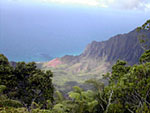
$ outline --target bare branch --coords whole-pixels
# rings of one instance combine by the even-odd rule
[[[108,109],[111,103],[113,92],[113,90],[112,90],[109,97],[108,105],[107,105],[105,113],[108,113]]]

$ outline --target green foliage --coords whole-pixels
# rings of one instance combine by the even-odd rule
[[[143,111],[147,112],[146,107],[150,108],[150,63],[148,62],[147,62],[144,64],[134,65],[128,69],[128,67],[124,65],[119,72],[118,69],[120,69],[120,64],[119,66],[117,62],[114,66],[117,68],[112,68],[112,74],[110,77],[110,84],[106,87],[105,87],[104,91],[107,102],[107,106],[109,103],[108,111],[113,113],[115,112],[124,113],[134,111],[132,112],[137,112],[138,109],[138,111],[138,113],[145,112]],[[110,91],[111,90],[113,91],[112,96],[108,95]],[[117,74],[117,82],[114,82],[114,77],[115,79]],[[127,69],[125,72],[124,69]],[[143,110],[139,111],[141,109]],[[110,99],[111,101],[108,100]],[[113,73],[114,72],[116,73]]]
[[[15,82],[14,81],[15,77],[13,73],[13,67],[11,67],[9,63],[7,58],[2,54],[0,54],[0,83],[1,85],[5,85],[9,91],[10,89],[11,91],[12,87],[14,87]],[[7,87],[8,86],[10,87]]]
[[[140,61],[141,63],[150,62],[150,50],[148,50],[146,51],[145,52],[140,58]]]
[[[66,109],[66,105],[65,107],[64,105],[59,103],[60,104],[56,104],[53,109],[54,112],[59,113],[65,113]]]
[[[145,50],[146,50],[150,49],[150,44],[149,46],[150,42],[150,37],[144,37],[146,36],[142,34],[142,35],[139,36],[139,41],[141,45],[141,47]],[[148,30],[149,32],[150,28],[150,20],[147,20],[147,22],[145,22],[142,26],[137,28],[138,33],[139,32],[144,30]]]
[[[6,86],[2,85],[0,85],[0,107],[13,107],[17,108],[22,107],[22,104],[18,101],[9,99],[8,97],[7,99],[7,96],[3,94],[3,92],[6,88]]]
[[[94,109],[97,105],[98,103],[96,99],[95,98],[95,94],[94,92],[90,90],[86,91],[84,91],[80,88],[76,86],[74,87],[74,91],[70,92],[69,95],[70,98],[73,99],[74,103],[77,105],[75,109],[76,109],[76,112],[74,113],[86,113],[86,112],[90,113],[94,113],[95,111],[95,109]]]
[[[46,71],[46,72],[36,68],[36,64],[33,62],[27,64],[24,62],[18,62],[16,65],[16,67],[12,67],[9,63],[8,59],[3,55],[0,54],[0,80],[1,84],[6,86],[7,87],[5,91],[4,92],[8,97],[9,98],[15,100],[19,100],[25,107],[29,107],[32,103],[33,102],[35,102],[42,105],[43,108],[46,108],[46,104],[47,100],[51,100],[49,101],[53,102],[53,92],[54,88],[52,84],[52,77],[53,75],[51,71]],[[5,88],[6,87],[2,86],[0,88],[0,92],[2,92]]]
[[[60,103],[64,101],[64,98],[62,94],[58,91],[54,92],[56,93],[55,101],[56,103]]]
[[[22,105],[19,101],[8,99],[3,99],[5,100],[0,99],[0,105],[2,105],[4,107],[12,107],[17,108],[22,107]]]
[[[23,108],[19,108],[7,107],[2,107],[4,108],[0,108],[0,113],[30,113],[26,110],[28,109]]]
[[[0,94],[3,93],[3,92],[6,88],[6,86],[2,85],[0,85]]]
[[[95,90],[98,90],[96,91],[101,92],[104,88],[104,84],[101,82],[95,79],[92,79],[85,81],[85,83],[90,84],[92,84],[94,86]]]
[[[103,76],[109,80],[109,85],[104,87],[104,85],[98,81],[93,79],[87,81],[86,83],[93,84],[95,88],[94,91],[89,90],[85,91],[79,87],[75,86],[69,94],[70,99],[66,100],[59,91],[56,91],[55,101],[53,106],[52,95],[49,96],[49,94],[53,94],[49,91],[49,87],[51,87],[51,80],[52,74],[50,71],[44,72],[35,68],[34,63],[24,64],[26,63],[18,63],[16,67],[12,73],[17,77],[13,80],[18,83],[15,87],[17,90],[14,89],[16,93],[14,93],[19,101],[13,100],[9,97],[12,93],[13,90],[11,88],[10,92],[6,91],[10,88],[6,88],[4,85],[0,85],[1,94],[0,99],[0,103],[3,107],[1,111],[4,113],[9,113],[10,111],[13,113],[28,113],[28,111],[32,111],[32,113],[131,113],[129,112],[138,113],[149,113],[150,111],[150,72],[149,51],[147,51],[140,57],[140,64],[132,66],[127,66],[126,62],[118,60],[112,68],[112,72]],[[30,110],[25,108],[21,108],[22,106],[21,102],[31,102]],[[24,91],[20,88],[28,88],[24,90]],[[3,94],[8,94],[8,98]],[[6,81],[1,80],[3,84]],[[24,92],[25,91],[28,92],[28,95]],[[6,62],[7,66],[10,65]],[[22,94],[19,96],[16,94]],[[44,109],[41,108],[48,108]]]
[[[0,113],[58,113],[56,112],[52,112],[51,110],[41,109],[33,109],[29,112],[26,108],[20,107],[20,108],[6,107],[2,107],[4,108],[0,108]]]

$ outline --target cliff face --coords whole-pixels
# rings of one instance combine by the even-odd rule
[[[117,61],[118,59],[127,61],[128,63],[132,65],[138,63],[139,58],[144,51],[142,48],[140,43],[139,42],[139,35],[140,37],[143,33],[146,37],[150,36],[150,31],[144,31],[138,32],[135,30],[133,30],[133,31],[126,34],[123,34],[117,35],[113,37],[106,41],[100,42],[93,41],[90,45],[89,43],[85,50],[81,55],[77,56],[65,56],[61,58],[61,61],[68,64],[74,64],[80,62],[82,62],[82,60],[91,59],[94,61],[102,61],[110,62],[111,64]]]
[[[145,38],[150,36],[150,31],[144,31],[138,32],[135,30],[134,30],[130,32],[129,33],[117,35],[113,37],[106,41],[99,42],[93,41],[92,43],[88,44],[86,48],[83,53],[78,56],[73,56],[67,55],[61,58],[57,58],[57,60],[53,60],[45,64],[44,65],[44,69],[46,68],[51,69],[51,67],[54,68],[55,72],[57,73],[58,70],[62,72],[63,71],[65,71],[65,73],[70,73],[74,75],[99,75],[107,72],[111,70],[112,65],[118,60],[123,60],[127,61],[129,65],[137,64],[141,55],[144,51],[139,42],[139,37],[143,35],[145,36]]]

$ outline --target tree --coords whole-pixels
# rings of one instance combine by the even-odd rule
[[[6,92],[7,92],[11,91],[14,86],[16,85],[15,80],[15,75],[13,73],[14,69],[13,71],[13,67],[11,67],[7,58],[2,54],[0,54],[0,78],[1,84],[6,86],[7,88]]]
[[[47,100],[51,100],[49,101],[53,102],[53,94],[54,88],[52,84],[52,79],[53,75],[51,71],[43,71],[39,69],[37,69],[36,65],[34,62],[28,63],[27,64],[24,62],[18,62],[16,65],[16,67],[12,67],[9,63],[8,59],[3,55],[0,55],[0,76],[1,84],[6,86],[7,87],[3,94],[5,94],[11,99],[19,100],[25,107],[29,108],[32,102],[35,102],[39,104],[42,104],[42,108],[46,108],[46,104]]]
[[[86,91],[84,91],[80,88],[76,86],[74,87],[74,91],[70,92],[69,95],[70,98],[73,99],[74,104],[76,104],[76,108],[75,106],[76,112],[74,113],[94,113],[96,112],[95,109],[96,111],[95,107],[97,106],[98,102],[95,98],[95,94],[94,92],[90,90]]]
[[[142,35],[139,36],[139,41],[141,45],[141,47],[145,50],[146,50],[150,49],[150,36],[148,37],[144,37],[146,36],[142,34]],[[137,30],[138,32],[143,31],[145,30],[150,31],[150,20],[147,20],[142,26],[137,28]]]
[[[140,57],[140,63],[143,63],[150,62],[150,50],[146,50],[144,54]]]

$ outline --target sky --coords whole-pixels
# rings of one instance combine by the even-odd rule
[[[83,52],[86,46],[94,40],[99,41],[103,41],[109,39],[109,38],[118,34],[127,33],[133,30],[137,27],[142,25],[146,20],[150,19],[150,0],[0,0],[0,52],[7,56],[10,60],[15,61],[46,61],[52,58],[56,57],[60,57],[67,54],[73,55],[77,55]]]
[[[73,5],[88,6],[98,7],[107,8],[123,9],[134,10],[142,10],[149,11],[150,9],[150,1],[148,0],[3,0],[1,1],[15,2],[26,3],[24,2],[28,3],[26,2],[31,3],[43,3],[52,4],[50,3],[63,4]]]
[[[72,4],[81,5],[94,6],[106,8],[112,8],[127,9],[136,9],[149,10],[150,8],[150,1],[148,0],[40,0],[41,2],[45,2],[49,3],[53,2],[54,3],[66,4],[70,4],[70,5]]]

